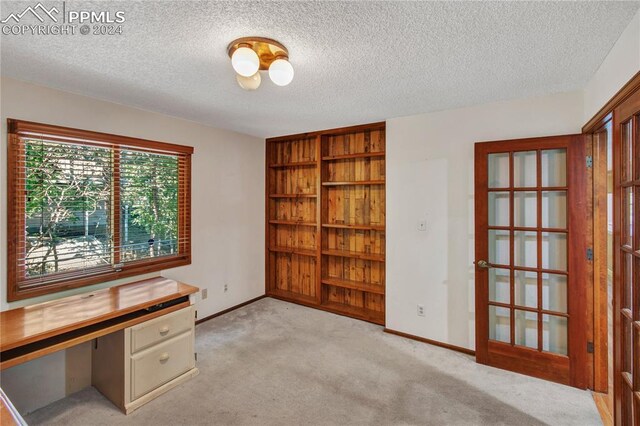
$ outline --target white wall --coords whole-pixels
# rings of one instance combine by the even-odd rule
[[[623,32],[597,71],[586,86],[584,92],[584,123],[590,120],[640,69],[640,9]]]
[[[264,140],[167,116],[34,85],[2,77],[0,81],[0,111],[2,148],[0,152],[0,289],[0,311],[116,284],[112,282],[12,303],[6,302],[6,226],[7,216],[5,196],[7,171],[6,156],[6,119],[13,118],[194,146],[195,150],[192,165],[192,265],[165,271],[161,274],[208,290],[208,299],[198,301],[197,308],[201,318],[264,294]],[[87,377],[77,377],[77,368],[66,368],[72,353],[67,352],[44,358],[2,372],[3,387],[21,411],[30,411],[78,389]],[[22,398],[29,395],[28,384],[36,380],[45,392],[38,398]],[[123,280],[118,282],[139,280],[153,274]],[[224,283],[229,285],[228,293],[223,292]]]
[[[563,134],[579,133],[583,122],[583,92],[572,92],[531,99],[508,101],[467,108],[392,119],[387,121],[387,270],[386,326],[391,329],[470,349],[475,347],[474,269],[474,169],[473,148],[475,142]],[[418,231],[417,224],[420,219],[427,219],[427,232]],[[426,312],[425,317],[417,316],[417,304],[424,304]]]

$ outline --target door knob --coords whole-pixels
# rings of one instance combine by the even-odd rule
[[[491,267],[488,263],[487,261],[483,260],[479,260],[476,264],[478,267],[487,269]]]

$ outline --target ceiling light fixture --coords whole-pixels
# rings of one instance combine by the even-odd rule
[[[255,90],[260,86],[261,80],[260,71],[268,71],[269,76],[273,83],[279,86],[286,86],[291,82],[294,76],[294,71],[292,66],[289,61],[288,51],[285,46],[275,40],[261,37],[245,37],[232,41],[227,48],[228,54],[231,59],[232,65],[237,74],[236,80],[242,89],[249,90]]]

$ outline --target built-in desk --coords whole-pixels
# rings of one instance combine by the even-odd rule
[[[84,342],[96,339],[93,351],[92,375],[93,385],[127,413],[154,397],[197,373],[193,359],[194,319],[193,301],[198,288],[161,277],[146,280],[60,299],[0,313],[0,370],[8,368]],[[167,369],[168,382],[147,382],[142,374],[151,368]],[[121,372],[110,366],[108,376],[104,372],[104,363],[116,360],[120,360]],[[122,389],[115,393],[114,383]]]

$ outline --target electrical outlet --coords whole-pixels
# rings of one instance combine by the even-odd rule
[[[208,289],[202,289],[201,292],[202,300],[207,299],[208,295]]]
[[[424,305],[418,304],[417,307],[417,315],[420,316],[425,316],[425,314]]]
[[[226,293],[228,290],[228,284],[224,284],[223,291]]]

